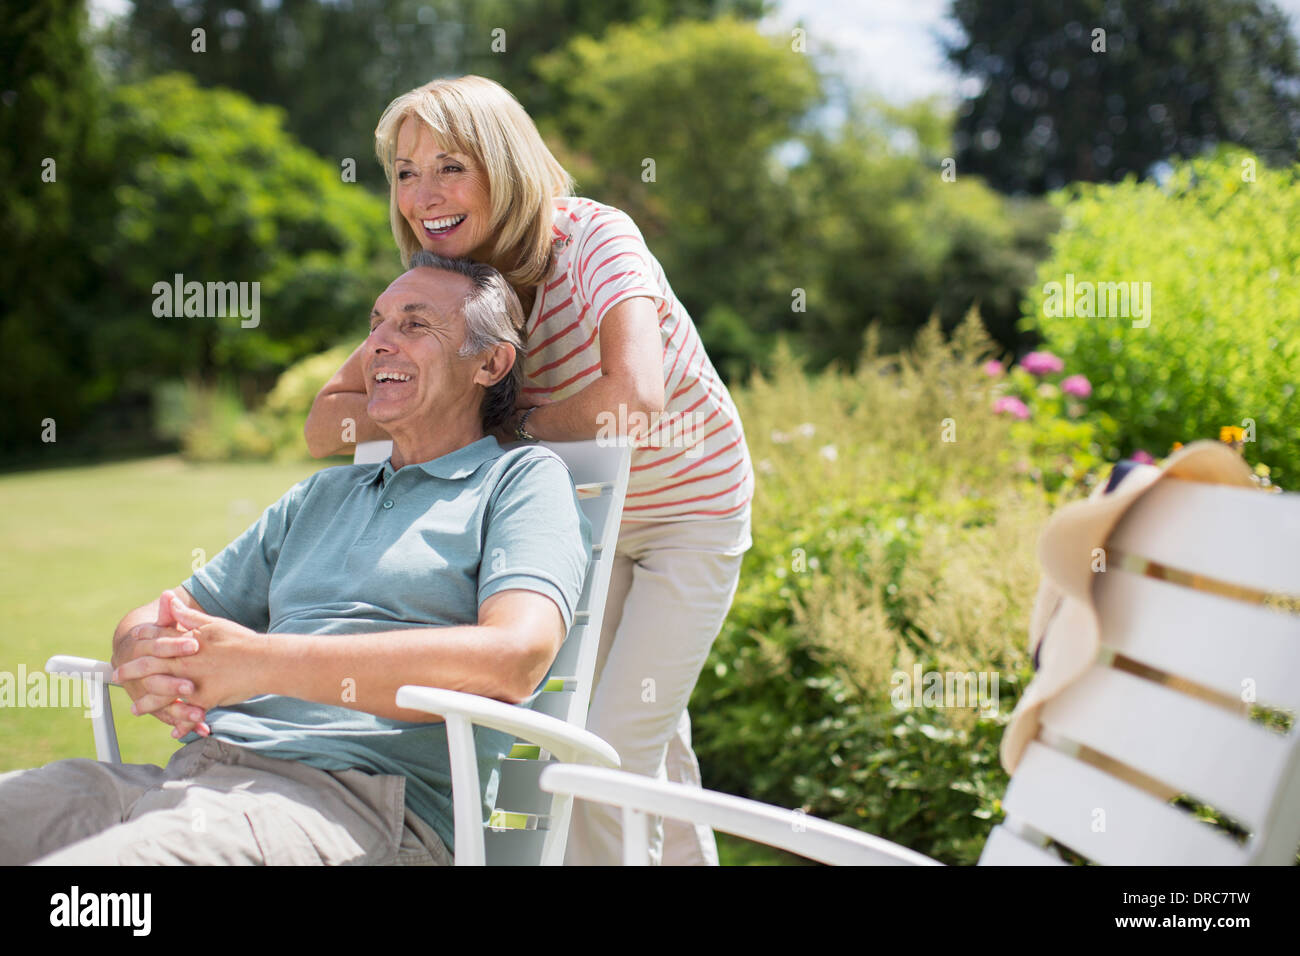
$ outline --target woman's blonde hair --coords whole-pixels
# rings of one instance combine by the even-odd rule
[[[499,84],[479,75],[437,79],[396,98],[385,110],[376,128],[376,153],[390,183],[390,224],[405,267],[422,247],[398,208],[394,166],[398,133],[406,117],[415,116],[427,126],[443,147],[466,154],[487,174],[491,209],[488,263],[501,272],[515,289],[529,291],[546,280],[551,266],[553,197],[573,195],[574,180],[549,151],[528,114],[513,96]]]

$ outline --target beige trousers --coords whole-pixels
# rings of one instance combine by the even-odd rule
[[[737,518],[701,521],[624,523],[620,532],[607,600],[587,728],[610,743],[619,752],[623,769],[637,774],[700,787],[700,769],[692,748],[687,703],[711,647],[727,615],[738,584],[743,552],[751,545],[749,509]],[[565,861],[567,865],[616,865],[622,862],[621,810],[580,800],[575,802]],[[658,818],[649,832],[651,862],[667,865],[718,865],[717,848],[711,829]]]
[[[168,864],[179,865],[315,865],[356,864],[451,865],[452,859],[434,829],[404,807],[405,777],[367,774],[358,770],[324,771],[295,761],[275,759],[210,737],[179,748],[166,766],[110,764],[84,759],[62,760],[41,768],[0,774],[0,865],[37,864],[62,865]]]

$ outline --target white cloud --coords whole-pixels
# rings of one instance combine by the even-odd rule
[[[956,73],[948,66],[939,42],[939,36],[960,36],[960,29],[947,18],[948,0],[798,0],[781,0],[776,10],[763,24],[765,29],[789,28],[802,20],[808,32],[809,49],[854,86],[868,89],[898,103],[931,95],[955,96]]]
[[[961,30],[948,16],[950,0],[779,0],[775,12],[762,22],[766,32],[790,28],[802,20],[808,32],[809,50],[854,86],[868,89],[898,103],[930,95],[957,97],[958,76],[943,55],[940,38],[960,38]],[[1300,39],[1300,0],[1273,0],[1291,19],[1292,32]]]

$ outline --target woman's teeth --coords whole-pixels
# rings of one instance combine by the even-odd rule
[[[465,213],[460,215],[445,217],[434,220],[422,220],[422,224],[429,233],[441,235],[448,233],[460,224],[466,217]]]

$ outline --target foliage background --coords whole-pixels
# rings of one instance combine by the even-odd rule
[[[1296,470],[1297,172],[1300,66],[1285,18],[1266,0],[950,2],[962,35],[949,52],[967,82],[950,98],[899,105],[850,87],[785,34],[761,27],[767,0],[137,0],[123,16],[92,30],[83,0],[0,0],[0,345],[12,373],[0,379],[0,472],[3,488],[0,671],[35,670],[55,651],[98,655],[120,614],[186,577],[194,547],[212,553],[308,469],[300,430],[313,395],[360,339],[371,300],[398,269],[371,135],[391,98],[436,75],[476,72],[502,81],[522,102],[586,195],[631,213],[697,324],[742,413],[759,479],[753,537],[737,598],[692,699],[706,784],[860,826],[950,862],[972,862],[999,810],[1005,779],[995,757],[1002,726],[1029,674],[1022,645],[1036,577],[1032,543],[1051,508],[1094,487],[1120,455],[1208,437],[1251,417],[1258,431],[1245,456],[1287,483]],[[1150,328],[1042,315],[1042,288],[1070,273],[1086,281],[1151,281],[1156,305]],[[892,707],[891,676],[921,666],[999,675],[999,713]],[[152,288],[180,273],[188,280],[260,283],[262,321],[155,317]],[[85,724],[25,710],[0,719],[7,768],[86,753]],[[1051,349],[1094,390],[1080,402],[1011,363],[1031,348]],[[129,753],[158,761],[172,745],[162,728],[123,715]],[[1105,23],[1112,46],[1104,59],[1089,50],[1090,23]],[[992,413],[994,398],[1026,400],[1026,420]],[[48,615],[78,594],[54,645]]]
[[[1083,185],[1056,195],[1065,223],[1038,272],[1038,286],[1025,299],[1023,320],[1074,361],[1095,387],[1090,404],[1124,421],[1123,454],[1142,448],[1163,456],[1174,442],[1216,437],[1219,426],[1255,422],[1255,442],[1246,455],[1252,462],[1265,461],[1285,484],[1300,473],[1300,334],[1300,284],[1295,280],[1300,263],[1300,165],[1272,169],[1248,152],[1227,149],[1178,166],[1163,186],[1153,182]],[[1046,315],[1042,290],[1049,281],[1064,283],[1066,275],[1151,283],[1150,327],[1134,328],[1130,317],[1090,318]]]

